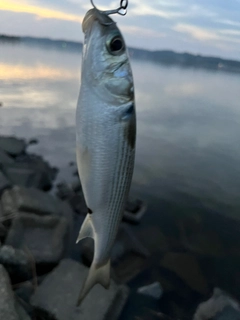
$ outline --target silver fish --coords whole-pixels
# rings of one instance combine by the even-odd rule
[[[136,131],[136,121],[133,78],[127,50],[124,40],[115,22],[106,14],[94,8],[86,13],[82,26],[85,37],[83,49],[82,63],[81,84],[76,116],[76,146],[78,170],[85,198],[88,208],[88,213],[81,227],[77,241],[89,237],[94,238],[94,258],[87,278],[84,284],[78,301],[78,305],[96,283],[100,283],[103,287],[108,288],[110,284],[110,255],[122,216],[129,191],[134,167]]]

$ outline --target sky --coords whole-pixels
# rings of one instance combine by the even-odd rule
[[[116,15],[112,16],[117,22],[125,38],[127,45],[134,47],[155,50],[169,49],[179,52],[185,52],[240,60],[240,0],[141,0],[129,0],[128,13],[124,17]],[[0,34],[43,37],[79,41],[83,41],[83,35],[81,27],[81,23],[86,11],[92,7],[89,0],[0,0]],[[120,1],[95,0],[94,2],[97,7],[104,10],[118,7]]]

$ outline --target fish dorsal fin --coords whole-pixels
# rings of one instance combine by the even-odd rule
[[[85,238],[89,237],[94,239],[94,233],[95,233],[92,221],[91,215],[89,214],[88,213],[83,223],[79,232],[79,234],[76,243],[77,243],[81,240]]]

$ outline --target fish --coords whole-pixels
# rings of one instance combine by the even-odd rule
[[[98,283],[108,290],[110,283],[110,258],[112,249],[124,211],[132,180],[135,158],[136,132],[136,115],[133,76],[127,47],[123,37],[115,22],[105,13],[94,8],[86,13],[82,25],[84,36],[82,58],[81,81],[76,114],[76,152],[78,172],[84,196],[88,209],[88,213],[80,229],[77,242],[87,237],[94,239],[94,256],[88,275],[82,287],[77,304],[78,306],[93,287]]]

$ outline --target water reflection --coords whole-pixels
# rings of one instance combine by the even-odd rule
[[[64,68],[53,68],[43,65],[32,66],[22,65],[8,64],[0,63],[0,80],[4,81],[12,81],[14,82],[28,80],[54,80],[54,81],[58,78],[63,78],[66,82],[66,80],[75,79],[79,77],[77,72],[74,74],[68,70]]]

